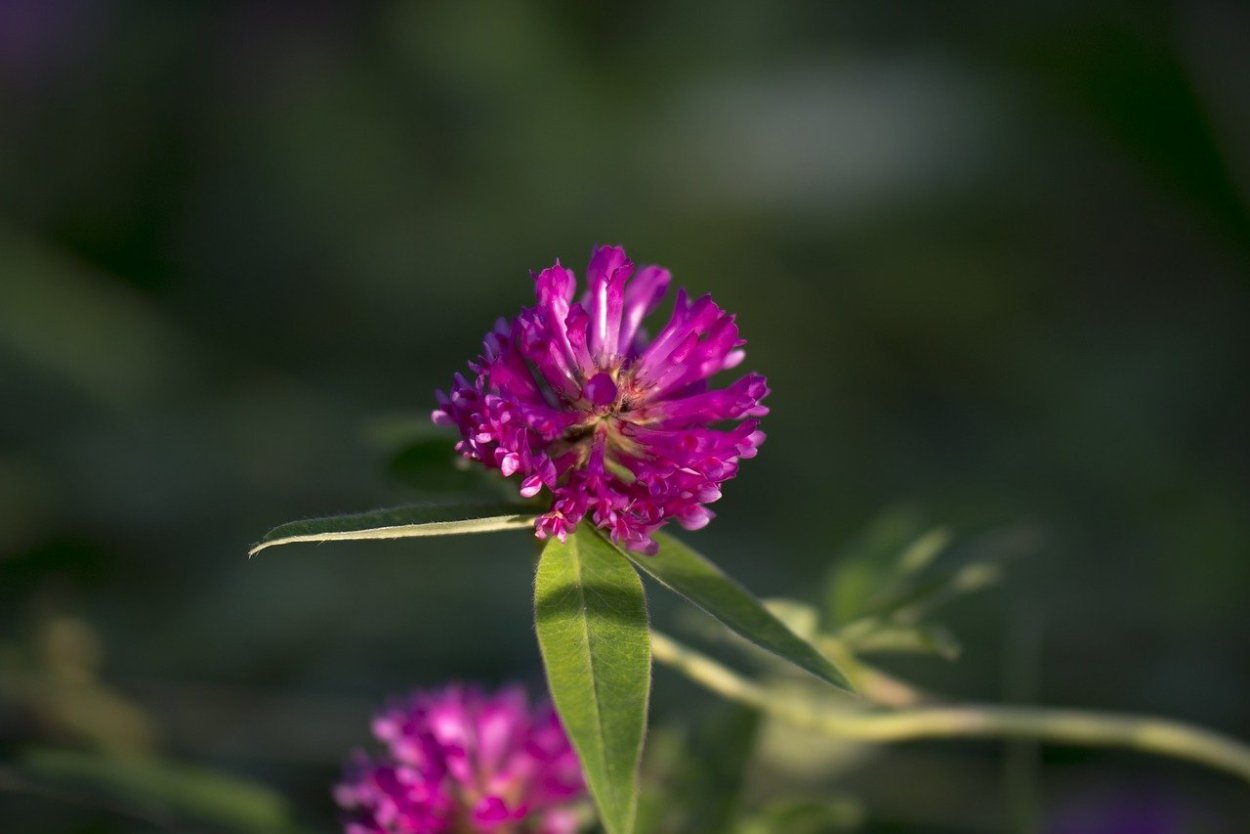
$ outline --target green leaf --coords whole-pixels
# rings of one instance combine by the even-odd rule
[[[535,610],[537,632],[553,703],[578,754],[586,780],[608,834],[631,834],[637,806],[638,769],[645,732],[651,672],[650,636],[643,588],[636,571],[585,522],[563,543],[553,539],[543,550],[536,577]]]
[[[921,516],[912,510],[897,509],[881,515],[858,537],[838,553],[828,583],[826,608],[832,624],[843,625],[880,609],[882,600],[898,594],[911,579],[929,565],[948,544],[948,536],[940,529],[926,530]]]
[[[899,557],[898,571],[901,576],[907,576],[919,573],[931,564],[949,545],[951,541],[951,536],[948,530],[939,527],[931,530],[919,537],[906,548]]]
[[[528,508],[501,502],[486,503],[426,504],[286,523],[271,530],[249,551],[249,558],[270,547],[300,542],[315,542],[386,539],[491,532],[529,527],[533,524],[535,516]]]
[[[959,642],[945,627],[935,624],[904,625],[872,620],[862,620],[839,632],[838,638],[857,654],[879,654],[888,653],[915,654],[932,654],[947,660],[956,660],[962,650]]]
[[[37,749],[21,754],[13,770],[34,790],[65,790],[97,799],[124,813],[156,817],[181,824],[169,826],[181,829],[190,821],[220,829],[244,832],[291,832],[295,830],[286,801],[277,793],[265,787],[212,770],[162,759],[106,756],[87,752],[51,749]]]
[[[848,798],[834,798],[821,800],[793,800],[777,803],[743,820],[736,829],[736,834],[833,834],[858,829],[863,822],[864,812],[860,803]]]
[[[662,533],[656,533],[653,537],[660,547],[656,555],[648,556],[617,548],[639,568],[669,589],[682,596],[714,617],[741,637],[840,688],[852,689],[847,679],[832,662],[807,641],[799,637],[758,600],[706,558],[675,539]]]
[[[828,620],[841,637],[884,626],[915,626],[931,614],[934,610],[958,598],[995,584],[1003,576],[1003,563],[1039,547],[1037,532],[1025,527],[1006,528],[982,534],[975,540],[951,547],[950,537],[941,527],[904,539],[908,531],[920,531],[918,520],[893,513],[875,524],[845,557],[840,558],[829,580]]]
[[[978,561],[963,566],[949,573],[917,586],[882,604],[878,610],[873,612],[874,616],[888,617],[903,623],[917,623],[934,610],[954,599],[984,589],[1000,582],[1004,572],[1002,566],[989,561]]]

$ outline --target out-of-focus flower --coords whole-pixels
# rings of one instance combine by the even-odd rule
[[[653,265],[636,270],[620,246],[597,247],[587,269],[588,290],[576,301],[574,273],[557,263],[534,276],[537,303],[512,320],[501,319],[486,338],[483,356],[471,366],[473,381],[457,373],[449,395],[439,391],[435,422],[458,427],[462,437],[456,448],[466,457],[520,478],[520,495],[531,498],[546,488],[553,497],[551,508],[536,521],[537,537],[566,537],[586,515],[617,542],[641,552],[655,552],[651,534],[670,518],[692,530],[706,525],[713,515],[705,506],[721,497],[720,485],[737,473],[739,459],[753,457],[764,436],[755,420],[768,412],[761,402],[769,391],[764,376],[750,373],[723,389],[710,390],[708,378],[741,362],[744,356],[736,320],[707,297],[692,301],[679,289],[670,320],[650,339],[641,325],[660,303],[670,282],[670,271]]]
[[[386,747],[385,755],[371,756],[359,751],[348,766],[345,778],[335,789],[335,800],[345,812],[345,832],[351,834],[574,834],[579,818],[570,805],[584,796],[584,784],[577,759],[553,709],[549,705],[529,706],[525,693],[515,686],[490,695],[478,689],[453,685],[439,690],[415,693],[376,716],[372,732]]]
[[[1073,802],[1060,810],[1045,829],[1048,834],[1190,834],[1197,831],[1195,817],[1173,798],[1168,795],[1137,790],[1106,793]]]

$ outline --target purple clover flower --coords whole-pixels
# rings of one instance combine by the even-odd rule
[[[520,495],[533,498],[546,488],[553,498],[550,510],[536,520],[537,537],[565,539],[587,515],[619,544],[649,554],[657,549],[650,535],[670,518],[691,530],[705,526],[714,515],[705,506],[721,497],[720,484],[736,475],[739,459],[753,457],[764,438],[756,419],[769,411],[760,401],[769,393],[764,376],[750,373],[723,389],[710,390],[709,377],[738,365],[745,356],[735,319],[706,296],[693,301],[679,289],[670,320],[650,339],[642,327],[643,320],[659,306],[671,279],[669,270],[654,265],[636,270],[620,246],[596,247],[587,269],[588,290],[576,301],[574,272],[557,263],[534,276],[537,305],[522,310],[515,320],[501,319],[485,340],[484,354],[471,366],[473,381],[457,373],[449,395],[439,391],[434,422],[458,427],[462,437],[456,448],[466,457],[520,479]],[[727,429],[712,426],[741,420]]]
[[[386,754],[375,758],[358,751],[347,769],[345,780],[334,788],[335,800],[345,812],[345,834],[573,834],[580,823],[570,804],[584,797],[585,789],[578,761],[554,710],[546,703],[530,709],[524,691],[514,686],[489,695],[476,688],[452,685],[440,690],[417,692],[378,715],[373,724],[374,735],[387,746]]]
[[[1119,790],[1091,795],[1068,804],[1045,828],[1048,834],[1185,834],[1199,830],[1198,819],[1175,797],[1165,791],[1148,791],[1142,788],[1130,790]]]

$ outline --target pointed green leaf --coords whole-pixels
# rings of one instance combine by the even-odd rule
[[[526,508],[512,504],[496,503],[425,504],[293,522],[278,526],[267,533],[249,552],[249,558],[270,547],[300,542],[315,542],[384,539],[491,532],[524,528],[533,525],[535,516]]]
[[[654,556],[647,556],[619,548],[636,566],[673,591],[684,597],[750,642],[792,663],[835,686],[850,689],[849,682],[833,663],[810,643],[798,636],[751,594],[703,556],[668,535],[657,533],[652,536],[660,548]]]
[[[552,539],[543,550],[537,573],[535,597],[536,628],[552,698],[579,757],[587,782],[608,834],[631,834],[636,810],[638,769],[646,723],[651,664],[648,619],[642,585],[635,569],[585,523],[564,543]]]

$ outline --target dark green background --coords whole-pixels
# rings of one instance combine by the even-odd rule
[[[762,594],[817,597],[817,582],[838,550],[884,510],[906,504],[967,537],[1003,524],[1027,524],[1044,542],[1005,585],[948,616],[967,646],[959,664],[920,660],[895,667],[955,695],[1164,713],[1250,738],[1250,384],[1250,11],[1235,2],[1042,2],[228,3],[8,0],[0,8],[0,751],[39,745],[98,746],[45,689],[93,675],[140,712],[162,752],[268,782],[293,797],[307,823],[329,829],[336,762],[367,735],[367,713],[388,694],[448,679],[538,679],[530,617],[531,549],[525,536],[295,548],[246,563],[245,546],[281,520],[396,503],[407,494],[386,480],[378,418],[421,417],[494,319],[528,302],[528,271],[560,259],[580,269],[594,242],[622,242],[636,260],[671,266],[679,283],[739,312],[749,360],[773,385],[767,444],[727,489],[713,526],[689,539]],[[1004,778],[994,745],[908,745],[837,781],[837,790],[864,796],[874,831],[1006,831]],[[1131,755],[1047,752],[1038,801],[1055,809],[1092,790],[1163,792],[1217,821],[1250,818],[1245,792],[1221,775]],[[139,822],[57,801],[0,792],[0,830],[50,832],[129,831]],[[681,721],[699,713],[707,698],[661,672],[656,721]],[[137,728],[110,749],[146,746]]]

